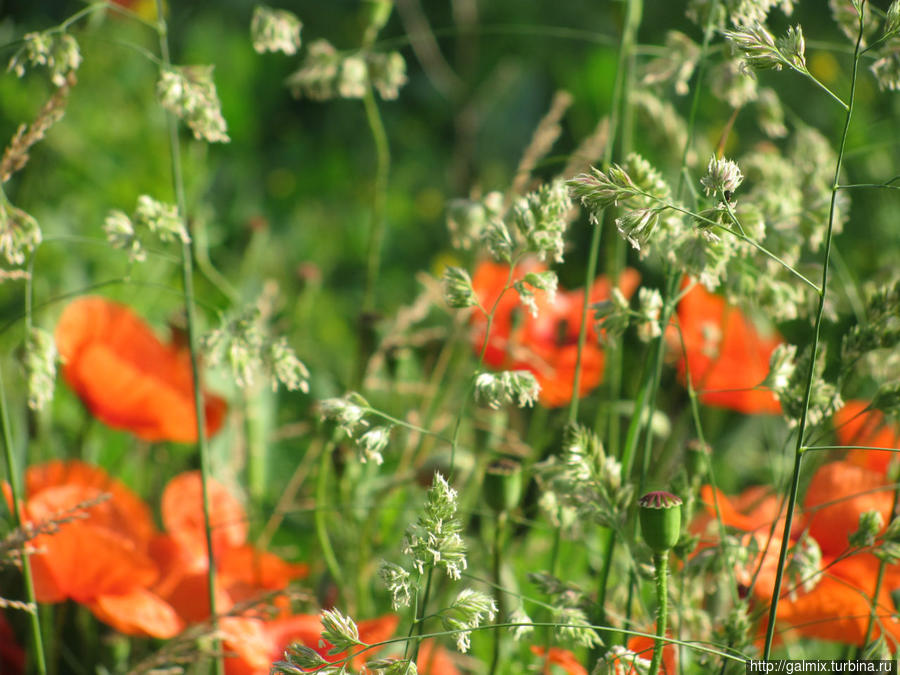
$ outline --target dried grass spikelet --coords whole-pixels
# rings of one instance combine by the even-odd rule
[[[555,94],[549,110],[540,121],[517,167],[513,183],[505,198],[507,206],[512,202],[514,196],[525,192],[531,177],[531,173],[539,161],[545,157],[561,134],[560,121],[573,100],[572,95],[561,89]]]
[[[6,149],[0,162],[0,183],[6,183],[12,175],[23,168],[27,163],[30,157],[29,152],[32,147],[43,139],[50,128],[63,117],[71,88],[76,84],[77,80],[74,72],[70,72],[67,76],[64,84],[56,90],[40,110],[31,125],[21,124]]]

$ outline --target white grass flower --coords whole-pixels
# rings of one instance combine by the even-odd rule
[[[719,159],[714,156],[709,159],[706,175],[700,179],[705,192],[708,196],[719,194],[730,200],[730,196],[743,183],[743,175],[736,162],[723,158]]]
[[[166,69],[162,71],[157,86],[158,97],[164,108],[185,121],[197,139],[209,142],[230,142],[225,121],[221,112],[221,106],[212,77],[213,66],[191,66]]]
[[[301,44],[301,36],[302,23],[293,13],[286,10],[277,10],[261,5],[255,8],[251,23],[251,37],[254,49],[257,53],[272,52],[281,52],[287,55],[295,55]]]
[[[28,213],[14,206],[3,198],[0,193],[0,253],[10,264],[17,265],[24,264],[26,257],[42,242],[42,233],[36,220]]]

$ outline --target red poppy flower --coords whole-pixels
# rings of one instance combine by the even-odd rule
[[[64,364],[62,375],[95,417],[113,428],[128,430],[143,439],[151,441],[168,440],[180,442],[196,441],[196,420],[189,352],[182,347],[162,344],[151,329],[127,307],[99,297],[85,297],[68,304],[59,320],[55,334],[57,348]],[[213,434],[221,427],[227,406],[222,398],[205,394],[206,434]]]
[[[788,636],[804,636],[859,646],[863,643],[871,609],[871,597],[877,577],[878,559],[869,554],[855,554],[843,559],[823,556],[820,575],[815,579],[815,587],[808,591],[800,585],[800,580],[791,580],[784,584],[777,614],[778,627],[776,633],[782,640]],[[763,552],[762,568],[754,588],[754,596],[765,616],[774,588],[774,583],[781,540],[774,536],[767,549],[762,549],[765,544],[760,535],[755,535]],[[899,577],[895,571],[886,576],[878,601],[872,638],[884,632],[890,634],[889,645],[894,651],[900,636],[900,626],[893,619],[895,609],[888,588],[895,588]],[[765,619],[760,623],[760,632],[765,631]]]
[[[201,473],[194,471],[181,474],[172,479],[165,488],[162,499],[162,519],[167,533],[151,541],[150,552],[162,572],[159,579],[153,590],[174,607],[180,617],[187,623],[202,621],[210,615],[207,571],[209,566],[203,515]],[[213,545],[217,574],[216,578],[217,610],[221,612],[230,609],[235,603],[253,599],[266,591],[283,590],[292,580],[306,576],[308,565],[289,563],[270,553],[261,551],[247,544],[248,526],[246,513],[240,502],[218,481],[212,480],[208,484]]]
[[[858,529],[860,515],[867,511],[877,511],[882,515],[885,525],[889,522],[893,496],[892,491],[888,490],[883,476],[871,470],[844,462],[832,462],[821,467],[814,475],[807,490],[804,507],[809,515],[809,531],[819,544],[824,554],[839,555],[849,547],[848,536]]]
[[[509,266],[484,261],[478,267],[473,278],[473,287],[483,308],[488,311],[496,305],[493,322],[484,357],[485,364],[498,369],[524,369],[533,373],[541,387],[540,400],[543,405],[553,407],[565,405],[572,396],[584,295],[583,291],[559,291],[552,303],[545,292],[538,290],[534,292],[538,313],[536,318],[521,306],[517,293],[511,289],[503,291],[509,278]],[[585,396],[601,382],[604,368],[604,357],[593,322],[589,321],[587,338],[582,354],[582,371],[578,396]],[[480,354],[485,341],[487,319],[480,311],[473,315],[473,349]],[[620,289],[627,298],[633,293],[639,282],[639,275],[634,269],[625,269],[620,278]],[[601,276],[591,287],[590,302],[595,303],[607,299],[611,289],[609,281]],[[531,261],[515,267],[513,282],[528,273],[545,271],[546,267]]]
[[[655,647],[655,639],[643,636],[634,636],[628,639],[627,646],[628,650],[637,654],[639,659],[646,662],[645,668],[649,666],[649,663],[652,659],[652,651]],[[661,672],[664,675],[674,675],[678,672],[677,667],[677,648],[674,644],[668,643],[664,643],[661,664]],[[632,664],[632,669],[625,672],[629,675],[637,672]]]
[[[44,465],[30,467],[26,472],[26,500],[22,510],[26,521],[37,524],[77,515],[76,519],[60,524],[56,532],[36,536],[32,543],[38,552],[30,557],[36,595],[39,602],[59,602],[70,599],[89,607],[98,618],[123,633],[159,637],[171,637],[181,630],[182,622],[171,607],[149,590],[158,577],[158,570],[149,554],[149,545],[155,531],[148,508],[121,483],[109,477],[100,469],[75,461],[65,462],[55,461]],[[112,495],[106,501],[86,508],[80,505],[99,498],[105,493]]]
[[[557,666],[569,675],[587,675],[587,670],[579,663],[577,659],[571,651],[557,647],[550,647],[549,650],[541,646],[533,645],[529,648],[536,656],[543,657],[544,666],[542,672],[548,675],[551,671],[551,665]]]
[[[767,413],[780,413],[781,406],[771,391],[758,388],[768,375],[771,353],[783,341],[778,334],[767,337],[761,336],[754,325],[735,308],[728,305],[723,297],[711,294],[698,284],[679,303],[678,316],[684,343],[684,352],[678,366],[680,377],[684,380],[686,370],[685,361],[689,364],[693,386],[699,392],[701,401],[708,405],[727,408],[748,414]],[[676,341],[678,353],[682,354],[681,343]]]
[[[417,670],[420,675],[460,675],[460,674],[449,651],[442,646],[438,644],[433,640],[428,639],[421,642],[417,660]]]
[[[891,448],[900,448],[900,431],[895,427],[887,423],[884,414],[878,410],[867,410],[868,404],[863,401],[852,400],[845,403],[844,407],[835,414],[834,424],[839,444],[851,446],[865,446]],[[887,470],[888,466],[897,453],[891,452],[856,449],[848,452],[847,459],[851,463],[871,469],[883,475]]]
[[[848,536],[858,529],[860,514],[871,510],[880,511],[886,522],[892,501],[891,493],[886,489],[884,477],[870,470],[843,462],[836,462],[822,466],[812,478],[805,499],[805,512],[797,514],[792,540],[805,530],[821,549],[822,560],[818,573],[807,579],[785,578],[777,614],[780,637],[790,634],[859,645],[864,640],[880,560],[870,553],[856,553],[844,558],[849,545]],[[719,495],[719,506],[724,524],[748,532],[744,539],[748,547],[754,539],[754,548],[760,552],[749,564],[736,571],[739,583],[748,584],[754,579],[753,596],[763,617],[774,590],[783,526],[783,515],[773,503],[774,495],[766,497],[754,507],[748,509],[743,496],[732,503],[723,495]],[[895,641],[900,637],[900,626],[892,621],[893,605],[889,590],[900,586],[900,569],[889,565],[877,603],[876,636],[884,630],[892,635]],[[711,489],[703,492],[707,510],[711,511]],[[769,538],[773,517],[779,518],[774,534]],[[804,588],[803,581],[812,582]]]
[[[716,520],[716,503],[724,525],[744,532],[766,534],[773,530],[772,526],[775,522],[774,532],[779,533],[783,531],[785,501],[766,486],[751,486],[735,497],[729,497],[720,491],[715,492],[711,486],[705,485],[701,488],[700,496],[705,508],[705,513],[697,515],[691,526],[691,531],[703,537],[718,538],[719,532]],[[799,536],[806,526],[805,514],[795,513],[792,523],[793,536]]]
[[[321,638],[323,627],[319,615],[294,615],[266,621],[260,619],[228,617],[220,621],[220,629],[224,635],[224,649],[229,656],[225,659],[226,675],[268,675],[271,664],[283,658],[284,651],[290,644],[297,642],[313,649],[329,662],[338,662],[346,658],[346,654],[328,655],[332,645]],[[361,641],[370,644],[384,641],[393,636],[400,618],[395,615],[386,615],[375,619],[362,621],[357,624]],[[375,650],[355,655],[351,662],[353,668],[359,669],[365,661],[374,658]]]

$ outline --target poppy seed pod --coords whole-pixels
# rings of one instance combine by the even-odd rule
[[[676,495],[663,491],[654,491],[646,494],[639,499],[641,528],[643,537],[645,541],[655,553],[665,552],[673,548],[680,537],[681,523],[682,499]]]
[[[491,462],[486,470],[484,482],[484,492],[487,503],[497,513],[507,512],[516,507],[520,501],[522,490],[522,470],[520,462],[508,457],[504,457]]]

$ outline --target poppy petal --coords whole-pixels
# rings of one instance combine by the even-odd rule
[[[460,671],[457,668],[450,653],[443,647],[431,639],[426,639],[421,642],[416,663],[419,675],[460,675]]]
[[[284,589],[292,580],[306,576],[309,567],[305,564],[291,564],[271,553],[260,551],[248,545],[225,550],[217,561],[217,568],[220,579],[235,602],[249,600],[263,591]]]
[[[780,403],[771,391],[758,388],[768,375],[771,354],[782,341],[780,336],[762,337],[755,326],[736,309],[727,305],[725,298],[709,293],[698,283],[680,301],[678,309],[679,322],[684,348],[682,353],[681,340],[676,341],[677,351],[682,354],[678,369],[683,382],[689,365],[692,384],[700,393],[700,400],[708,405],[727,408],[747,414],[769,413],[774,414],[781,412]]]
[[[60,525],[58,532],[36,536],[32,543],[41,552],[32,556],[36,580],[35,586],[39,601],[57,602],[61,595],[83,603],[89,602],[100,595],[126,593],[137,587],[148,587],[157,577],[157,568],[145,554],[135,548],[130,541],[102,528],[93,527],[87,522],[75,521]]]
[[[838,440],[841,445],[893,448],[900,448],[900,431],[886,423],[884,414],[878,410],[869,410],[866,401],[850,400],[834,415],[834,424]],[[892,452],[855,449],[848,452],[847,461],[873,470],[885,474],[890,463],[897,453]]]
[[[194,414],[193,389],[190,362],[183,350],[162,344],[150,328],[127,307],[99,297],[84,297],[68,305],[59,320],[55,333],[57,348],[64,363],[62,375],[95,417],[111,427],[128,430],[143,439],[152,441],[165,440],[188,442],[196,441],[196,418]],[[222,423],[226,403],[218,397],[206,396],[207,434],[214,434]]]
[[[521,307],[518,295],[512,288],[501,294],[510,278],[508,265],[484,262],[478,266],[473,277],[473,287],[483,308],[494,311],[489,339],[485,348],[486,317],[479,311],[472,315],[473,332],[472,339],[473,348],[479,355],[484,347],[484,363],[496,369],[524,369],[533,373],[541,387],[539,400],[543,406],[554,407],[565,405],[572,397],[579,336],[584,306],[584,290],[567,291],[560,289],[552,301],[545,291],[535,290],[533,299],[538,311],[535,317]],[[604,366],[603,352],[597,345],[597,332],[591,321],[587,324],[587,342],[582,352],[579,396],[585,396],[602,381]],[[620,289],[626,297],[632,294],[641,278],[636,270],[628,269],[623,271],[619,281]],[[610,291],[610,281],[600,276],[590,289],[590,302],[598,302],[608,298]],[[531,272],[537,273],[545,271],[547,267],[532,260],[528,260],[516,266],[513,281]]]
[[[541,646],[533,645],[529,648],[536,656],[543,657],[546,665],[552,664],[558,666],[570,675],[587,675],[587,671],[578,661],[571,651],[557,647],[550,647],[549,650]]]
[[[804,506],[809,514],[809,532],[818,542],[824,554],[839,555],[849,547],[848,536],[858,529],[860,515],[864,512],[873,510],[881,513],[885,524],[889,522],[893,495],[886,487],[884,477],[874,471],[845,462],[832,462],[821,467],[814,475],[807,490]]]
[[[201,475],[199,471],[181,473],[170,481],[164,490],[161,507],[164,526],[169,535],[189,553],[194,562],[193,569],[202,571],[208,565],[207,548],[204,519]],[[218,481],[212,480],[208,482],[208,493],[213,546],[216,555],[224,554],[227,549],[239,547],[246,542],[248,527],[246,514],[240,502]]]
[[[184,624],[171,606],[153,593],[143,588],[136,588],[127,593],[115,595],[101,595],[88,605],[97,618],[124,634],[163,638],[170,638],[176,635],[184,628]]]
[[[142,549],[155,534],[155,528],[149,507],[121,482],[112,478],[101,468],[76,460],[54,460],[45,463],[28,467],[25,474],[26,494],[31,498],[36,498],[42,491],[58,487],[68,486],[68,491],[56,492],[54,497],[45,494],[41,499],[33,499],[30,505],[30,510],[34,518],[49,518],[82,502],[92,499],[104,493],[110,498],[91,507],[87,513],[91,523],[112,530],[133,541]],[[39,514],[38,509],[45,509]]]

